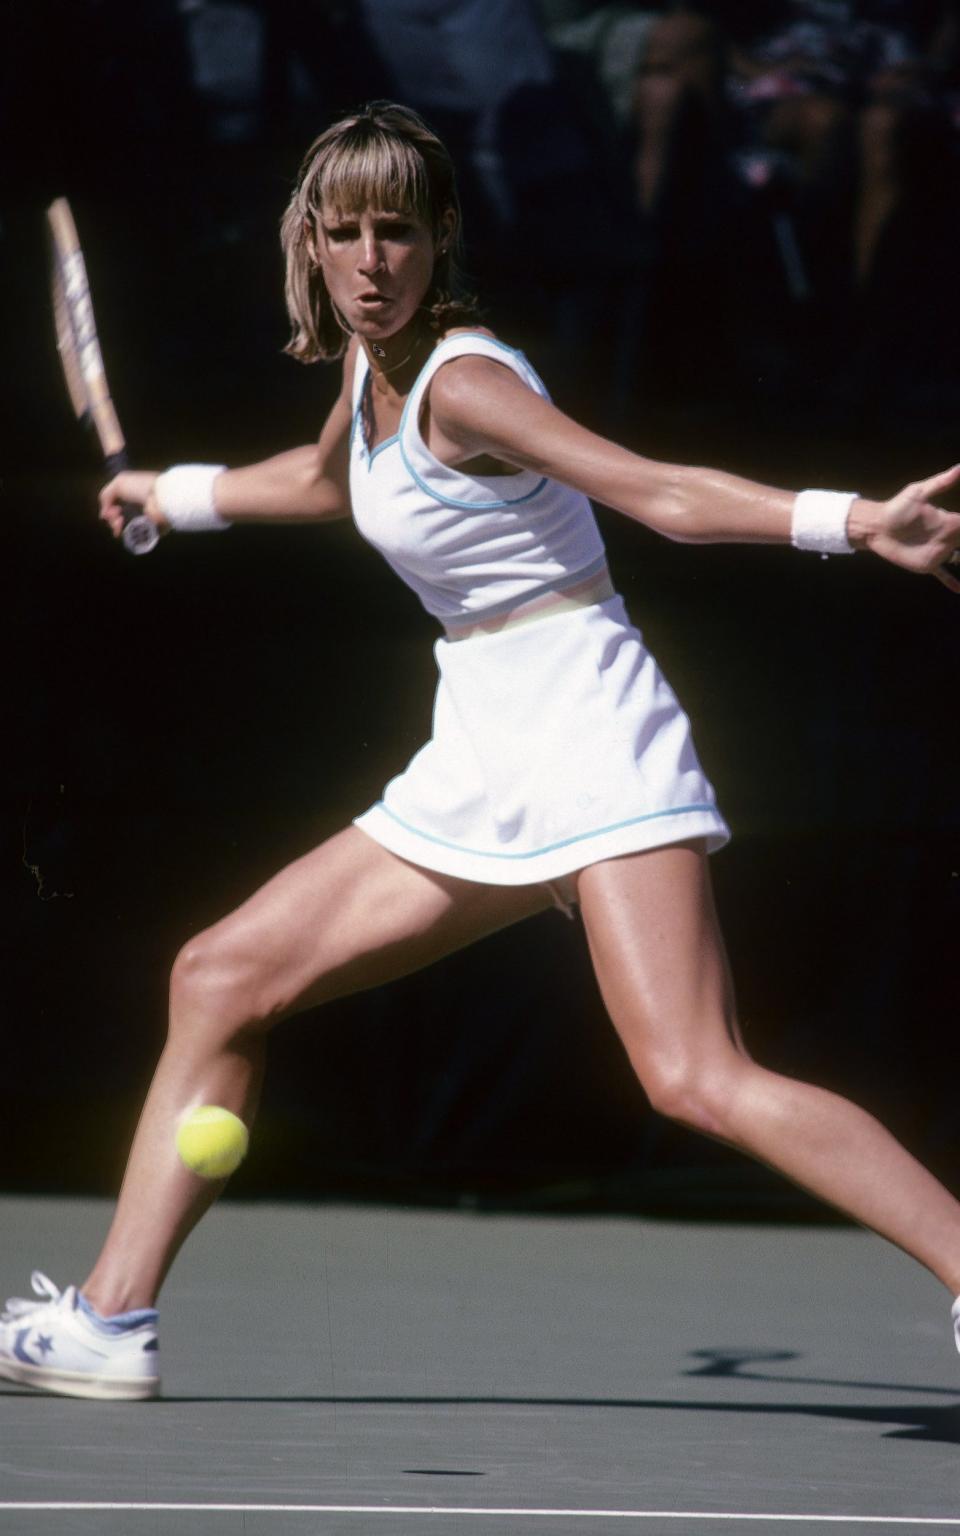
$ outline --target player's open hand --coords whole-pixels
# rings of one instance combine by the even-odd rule
[[[124,470],[104,486],[99,494],[99,518],[106,522],[115,538],[122,536],[129,513],[124,514],[124,508],[137,507],[153,522],[161,533],[169,532],[169,526],[163,516],[156,501],[154,489],[158,475],[158,471],[144,471]]]
[[[937,505],[935,500],[960,485],[960,464],[950,469],[906,486],[886,503],[874,504],[876,514],[864,536],[865,546],[889,562],[916,573],[933,575],[952,592],[960,593],[960,516]],[[855,508],[850,518],[856,523]]]

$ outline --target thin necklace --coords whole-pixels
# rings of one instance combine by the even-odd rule
[[[418,337],[409,353],[403,358],[388,367],[379,369],[381,376],[385,376],[399,369],[411,360],[421,344],[423,337]],[[386,351],[375,342],[371,341],[370,348],[377,360],[383,360],[386,356]]]

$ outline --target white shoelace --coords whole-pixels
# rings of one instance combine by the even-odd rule
[[[54,1304],[60,1300],[63,1293],[58,1288],[49,1278],[38,1269],[31,1274],[31,1285],[36,1298],[9,1298],[0,1316],[0,1321],[10,1321],[36,1309],[41,1305]]]

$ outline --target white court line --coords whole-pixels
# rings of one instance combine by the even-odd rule
[[[229,1503],[99,1502],[18,1502],[0,1501],[0,1515],[6,1512],[191,1513],[244,1513],[406,1515],[430,1515],[527,1518],[668,1520],[788,1523],[823,1523],[849,1525],[960,1527],[960,1517],[883,1516],[798,1513],[768,1513],[550,1508],[372,1505]]]

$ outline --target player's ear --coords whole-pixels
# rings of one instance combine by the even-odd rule
[[[311,264],[315,267],[320,266],[320,262],[315,225],[309,220],[304,220],[303,227],[303,239]]]
[[[452,208],[446,208],[439,218],[436,240],[436,253],[438,257],[448,253],[456,238],[458,224],[456,210]]]

